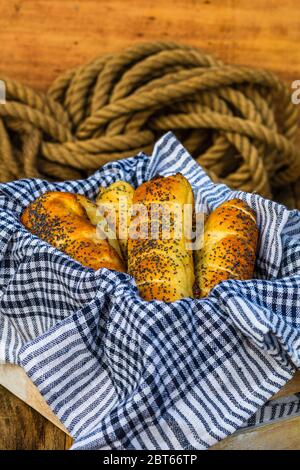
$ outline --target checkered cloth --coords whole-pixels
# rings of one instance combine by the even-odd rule
[[[255,195],[231,190],[225,186],[215,185],[170,132],[156,143],[151,159],[143,154],[106,165],[86,180],[58,183],[29,179],[0,185],[0,359],[21,365],[74,438],[74,449],[204,449],[237,430],[256,414],[263,404],[291,378],[296,367],[300,367],[300,213]],[[229,280],[218,285],[208,298],[199,300],[188,298],[169,304],[160,301],[146,302],[141,299],[133,279],[129,275],[104,269],[95,272],[86,268],[28,232],[18,220],[22,210],[39,195],[47,191],[59,190],[80,193],[94,199],[98,187],[122,179],[136,186],[158,174],[168,175],[180,172],[192,183],[197,211],[209,212],[225,201],[237,197],[247,202],[256,211],[260,232],[259,249],[254,280],[244,281]]]

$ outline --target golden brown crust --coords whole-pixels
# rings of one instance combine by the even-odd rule
[[[97,206],[100,208],[110,204],[114,207],[116,216],[115,223],[116,233],[124,261],[127,260],[128,230],[130,219],[130,211],[132,204],[134,192],[134,188],[127,182],[119,180],[105,188],[100,188],[96,201]],[[121,224],[123,220],[125,227],[125,232],[121,230]],[[109,212],[107,215],[109,224],[113,221],[109,219]]]
[[[201,297],[206,297],[214,286],[223,280],[234,279],[244,280],[253,278],[254,268],[258,235],[258,230],[254,211],[244,202],[238,199],[234,199],[224,203],[211,213],[205,222],[203,246],[196,256],[195,269],[196,267],[196,283]]]
[[[146,211],[138,213],[132,215],[128,245],[128,271],[135,279],[141,295],[146,301],[155,299],[170,302],[185,297],[192,296],[192,287],[194,283],[194,274],[192,253],[187,244],[189,240],[188,234],[184,234],[184,225],[185,221],[184,204],[193,204],[193,194],[190,184],[181,174],[167,177],[158,177],[141,185],[134,193],[133,202],[134,209],[136,204],[142,204]],[[162,236],[163,219],[159,215],[159,208],[164,216],[170,209],[170,234],[167,239]],[[177,222],[181,225],[180,237],[176,236],[175,229]],[[136,233],[141,234],[146,238],[133,237],[133,226]],[[157,204],[158,212],[153,211],[153,203]],[[177,204],[175,211],[173,204]],[[154,229],[151,235],[150,229]]]
[[[99,214],[98,207],[95,202],[88,199],[84,196],[77,194],[76,196],[77,200],[85,210],[88,217],[90,221],[93,225],[97,227],[97,233],[103,235],[103,238],[107,238],[108,242],[112,247],[118,254],[120,258],[124,261],[123,255],[121,251],[119,243],[115,231],[111,230],[107,222],[107,221],[103,215]]]
[[[78,196],[75,194],[60,192],[49,192],[39,197],[28,206],[23,212],[21,216],[21,221],[27,229],[42,239],[70,256],[85,266],[96,270],[104,267],[115,270],[124,272],[124,266],[118,254],[110,244],[107,239],[101,239],[97,234],[96,227],[92,225],[82,204],[82,198],[85,196]]]

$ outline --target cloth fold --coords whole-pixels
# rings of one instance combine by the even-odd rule
[[[263,415],[259,410],[291,377],[300,364],[300,213],[256,195],[232,190],[223,185],[214,184],[172,134],[168,133],[158,141],[150,158],[144,154],[107,164],[86,180],[52,183],[36,179],[22,180],[0,185],[0,359],[22,365],[48,403],[74,437],[73,449],[204,449],[230,434],[250,420]],[[28,203],[44,192],[54,190],[76,192],[94,198],[98,187],[122,179],[136,186],[158,174],[166,176],[180,171],[190,182],[194,192],[197,211],[209,212],[226,200],[240,197],[256,211],[260,233],[255,279],[248,281],[226,281],[217,286],[206,300],[188,298],[169,304],[160,301],[146,302],[141,299],[133,279],[129,275],[104,269],[95,272],[86,268],[28,232],[20,223],[19,216]],[[285,408],[298,409],[297,404]]]

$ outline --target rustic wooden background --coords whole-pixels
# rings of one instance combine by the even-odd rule
[[[111,0],[69,0],[20,0],[10,1],[0,0],[0,11],[1,73],[39,89],[44,90],[58,74],[67,69],[86,62],[104,52],[116,51],[136,42],[146,40],[175,40],[198,46],[217,55],[228,62],[268,68],[289,81],[300,79],[300,2],[296,0]]]
[[[1,49],[0,76],[13,78],[40,90],[45,90],[57,75],[67,69],[84,63],[102,53],[117,51],[136,42],[148,40],[173,40],[195,45],[222,58],[225,62],[268,68],[290,83],[300,77],[300,0],[115,0],[20,0],[10,1],[0,0],[0,39]],[[64,434],[5,390],[0,387],[0,449],[41,449],[45,448],[62,449],[69,447]]]

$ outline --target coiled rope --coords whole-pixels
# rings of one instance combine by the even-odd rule
[[[271,198],[273,189],[282,187],[300,178],[300,154],[294,143],[298,119],[297,108],[291,103],[290,90],[286,85],[270,72],[238,66],[230,66],[195,48],[175,43],[155,42],[139,44],[118,54],[102,56],[84,66],[69,71],[56,79],[46,94],[39,93],[10,79],[4,80],[6,84],[7,102],[0,106],[0,181],[26,177],[39,177],[56,180],[73,179],[86,176],[107,162],[144,151],[149,154],[157,137],[172,129],[193,156],[208,172],[214,181],[223,182],[234,188],[257,192]]]

